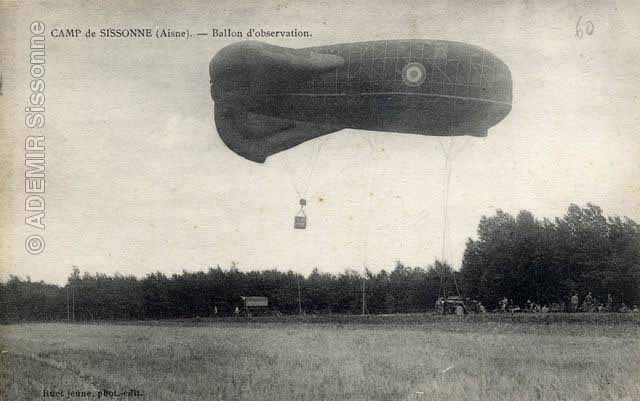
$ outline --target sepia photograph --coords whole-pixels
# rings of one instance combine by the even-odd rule
[[[90,0],[3,1],[0,9],[0,401],[96,400],[125,401],[263,401],[640,400],[640,28],[640,4],[633,0],[343,0],[94,1]]]

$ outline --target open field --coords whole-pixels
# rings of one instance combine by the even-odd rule
[[[1,326],[0,382],[2,400],[108,399],[140,401],[215,400],[611,400],[640,400],[640,316],[612,314],[606,315],[489,316],[448,317],[434,316],[312,317],[242,320],[148,322],[132,324],[29,324]],[[62,391],[62,397],[43,397],[43,391]],[[68,390],[92,393],[67,397]],[[104,396],[104,390],[113,391],[120,397]]]

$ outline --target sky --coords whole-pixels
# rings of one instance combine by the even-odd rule
[[[156,270],[169,274],[235,264],[242,270],[263,269],[340,272],[347,268],[391,269],[397,260],[412,266],[426,266],[443,257],[459,269],[467,239],[475,237],[479,219],[500,209],[513,214],[525,208],[539,217],[560,217],[571,203],[600,205],[607,215],[624,215],[640,221],[640,145],[636,128],[640,119],[640,29],[640,7],[633,2],[597,1],[366,1],[310,2],[284,1],[216,1],[179,7],[171,3],[126,1],[119,4],[47,2],[27,5],[4,1],[0,7],[0,71],[4,77],[0,104],[0,279],[13,275],[63,284],[74,265],[84,271],[143,276]],[[438,138],[392,133],[345,130],[314,140],[268,158],[265,164],[249,162],[227,149],[216,133],[207,66],[214,53],[238,39],[195,37],[188,40],[52,38],[51,28],[89,28],[163,27],[201,32],[227,28],[241,30],[252,28],[309,30],[311,38],[267,39],[267,43],[293,48],[382,39],[439,39],[469,43],[490,50],[509,66],[513,80],[513,110],[483,138],[455,138],[453,144],[459,151],[453,163],[449,201],[449,232],[446,249],[442,254],[444,157]],[[36,131],[46,136],[46,225],[43,231],[25,225],[24,138]],[[29,25],[38,19],[46,24],[46,126],[39,131],[24,127],[24,111],[29,99]],[[299,208],[296,187],[307,199],[308,230],[293,230],[293,218]],[[25,238],[38,233],[47,241],[45,251],[34,256],[25,251]],[[591,35],[575,36],[578,18],[582,29],[589,20],[595,27]]]

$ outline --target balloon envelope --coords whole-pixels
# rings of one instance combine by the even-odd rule
[[[215,119],[218,132],[224,143],[237,154],[252,161],[263,162],[269,156],[314,138],[346,128],[437,136],[467,135],[486,136],[488,129],[504,119],[511,109],[512,93],[511,75],[507,66],[495,56],[482,48],[457,42],[425,40],[391,40],[343,44],[297,49],[285,48],[254,41],[239,42],[225,47],[214,56],[210,64],[211,94],[215,104]]]

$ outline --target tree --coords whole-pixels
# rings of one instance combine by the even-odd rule
[[[515,219],[499,209],[493,217],[482,216],[478,229],[478,240],[468,239],[462,265],[462,272],[465,294],[493,306],[502,297],[513,299],[516,304],[522,304],[528,300],[539,303],[564,302],[574,290],[584,296],[588,291],[601,300],[605,300],[609,292],[614,298],[629,304],[637,303],[639,298],[640,242],[640,226],[628,218],[606,218],[599,207],[588,203],[584,209],[572,204],[562,218],[556,218],[554,223],[546,219],[538,220],[528,211],[521,211]]]

